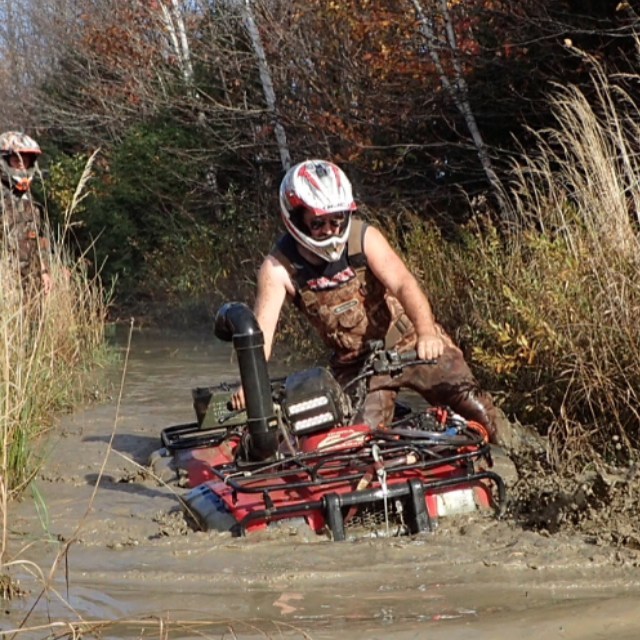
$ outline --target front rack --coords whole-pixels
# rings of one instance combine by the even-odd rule
[[[476,472],[474,462],[484,458],[491,465],[489,445],[469,447],[448,446],[440,439],[440,451],[435,451],[432,443],[404,437],[399,438],[388,432],[372,439],[358,451],[350,453],[311,453],[285,457],[281,460],[259,463],[236,462],[211,468],[213,476],[230,489],[236,502],[241,495],[259,495],[258,508],[253,508],[239,520],[234,528],[234,535],[244,535],[248,527],[255,521],[269,522],[318,511],[322,514],[334,540],[345,540],[345,517],[355,507],[378,504],[393,499],[404,499],[409,531],[413,533],[433,528],[425,503],[425,495],[456,486],[473,487],[486,480],[495,486],[494,506],[499,516],[504,510],[506,492],[502,477],[490,471]],[[286,486],[287,500],[281,495]]]

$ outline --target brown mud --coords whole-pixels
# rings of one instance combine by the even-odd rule
[[[113,398],[63,419],[35,488],[38,500],[27,499],[12,507],[9,538],[10,573],[25,596],[3,601],[0,636],[33,639],[74,636],[64,623],[109,621],[101,630],[85,632],[82,638],[279,638],[430,639],[571,638],[583,640],[640,638],[638,552],[607,532],[606,521],[592,513],[587,527],[575,513],[588,513],[607,495],[585,491],[586,508],[575,507],[578,492],[570,493],[563,504],[556,490],[540,508],[536,523],[534,507],[517,485],[512,495],[521,500],[519,516],[497,521],[490,512],[447,520],[433,533],[401,538],[362,538],[340,543],[288,526],[236,539],[227,534],[193,531],[186,523],[177,497],[186,490],[161,484],[149,474],[146,465],[164,427],[193,421],[190,388],[238,378],[230,347],[205,336],[187,338],[142,331],[134,334],[119,402],[123,362],[114,371]],[[552,481],[530,474],[527,484]],[[633,516],[625,524],[637,531]]]

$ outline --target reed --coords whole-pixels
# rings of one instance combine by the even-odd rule
[[[90,177],[92,159],[88,164],[67,211],[65,223],[51,249],[50,270],[54,285],[48,296],[41,289],[24,285],[14,256],[4,242],[0,248],[0,388],[0,504],[2,535],[0,550],[0,564],[5,556],[9,504],[32,480],[42,460],[43,435],[55,425],[55,416],[58,412],[71,409],[86,398],[84,393],[91,368],[105,355],[104,330],[109,294],[102,289],[99,279],[89,275],[84,257],[74,258],[66,247],[73,212]]]
[[[438,315],[465,348],[485,386],[493,391],[511,416],[534,426],[550,438],[550,458],[556,467],[570,473],[597,462],[628,464],[640,446],[640,325],[637,321],[640,304],[639,258],[640,192],[637,187],[640,170],[640,122],[638,104],[593,62],[593,89],[589,97],[575,87],[558,87],[550,97],[557,125],[549,130],[532,132],[538,147],[515,162],[507,195],[519,224],[507,231],[494,227],[489,218],[480,216],[451,243],[430,225],[414,221],[410,240],[414,267],[422,275],[436,303]]]

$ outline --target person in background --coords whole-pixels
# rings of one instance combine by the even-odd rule
[[[16,260],[25,293],[30,295],[41,290],[46,296],[51,292],[52,284],[49,256],[49,243],[43,231],[41,210],[31,195],[31,185],[41,151],[38,143],[26,134],[14,131],[0,133],[0,178],[1,182],[0,209],[2,216],[2,224],[0,228],[0,236],[11,257]]]
[[[398,376],[374,376],[359,419],[374,427],[391,422],[397,393],[402,387],[416,391],[431,404],[448,406],[463,417],[484,424],[492,442],[510,449],[515,446],[513,427],[487,394],[481,391],[461,351],[436,321],[428,297],[379,229],[358,219],[350,181],[342,170],[332,162],[314,159],[298,163],[286,173],[279,189],[280,211],[285,231],[259,269],[254,313],[264,336],[266,359],[270,357],[277,324],[285,300],[289,299],[307,318],[333,353],[331,364],[335,377],[343,383],[357,373],[370,340],[382,340],[387,349],[415,350],[421,359],[436,360],[436,364],[421,364],[407,368]],[[233,396],[232,405],[237,409],[244,408],[244,392],[240,387]]]

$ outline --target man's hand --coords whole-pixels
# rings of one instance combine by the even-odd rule
[[[434,335],[428,335],[424,336],[418,336],[416,347],[418,358],[428,360],[437,359],[444,353],[444,341],[440,336]]]
[[[45,296],[47,296],[50,294],[53,287],[53,281],[50,274],[47,272],[43,272],[41,275],[42,289]]]
[[[231,397],[230,403],[233,410],[238,411],[246,409],[245,400],[245,396],[244,391],[242,385],[235,390]]]

